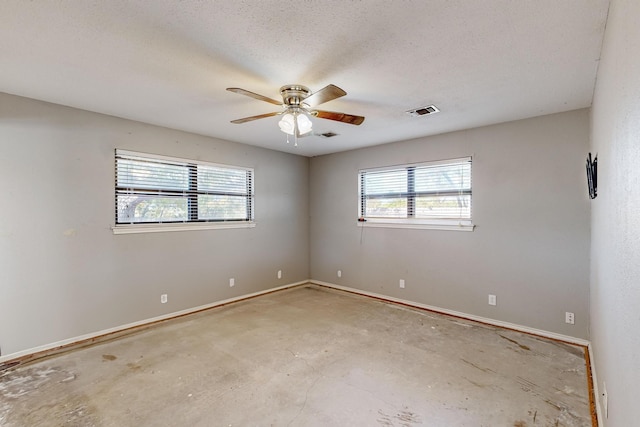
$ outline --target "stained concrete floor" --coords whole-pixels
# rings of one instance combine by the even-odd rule
[[[324,288],[309,286],[274,293],[170,321],[149,329],[0,373],[0,425],[5,427],[42,426],[508,426],[591,426],[584,348]]]

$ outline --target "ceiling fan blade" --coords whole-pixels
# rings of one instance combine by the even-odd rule
[[[347,94],[344,90],[332,84],[330,84],[309,96],[305,98],[303,102],[311,107],[313,107],[321,104],[341,97]]]
[[[283,102],[266,97],[262,95],[239,88],[227,88],[228,91],[247,96],[270,103],[275,105],[282,106]]]
[[[259,119],[275,116],[283,113],[279,112],[271,112],[273,113],[268,113],[260,115],[252,116],[234,120],[230,121],[232,122],[230,123],[239,124]]]
[[[317,110],[313,112],[313,115],[319,118],[337,121],[349,124],[356,125],[360,125],[365,119],[365,117],[361,116],[352,115],[338,112],[333,112],[327,111]]]

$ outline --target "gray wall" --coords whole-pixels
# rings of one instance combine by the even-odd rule
[[[244,294],[308,279],[308,176],[309,162],[307,158],[214,139],[4,94],[0,94],[0,327],[0,346],[4,355]],[[255,168],[255,228],[116,235],[110,229],[114,222],[114,148],[125,149]],[[169,303],[160,305],[161,293],[168,293]],[[237,280],[234,289],[228,286],[230,276]],[[277,280],[277,269],[283,269],[283,279]]]
[[[310,189],[311,231],[311,278],[399,298],[582,338],[588,338],[590,214],[584,167],[584,160],[589,147],[589,114],[586,109],[319,157],[311,159]],[[357,172],[362,168],[462,157],[473,154],[473,218],[477,227],[474,232],[357,227]],[[575,312],[575,326],[564,324],[565,311]],[[497,294],[498,306],[487,305],[487,295]],[[401,278],[406,280],[406,289],[400,289],[397,282]],[[337,278],[337,269],[343,270],[342,278]]]
[[[640,54],[640,3],[636,0],[615,0],[611,3],[592,110],[592,151],[598,154],[599,196],[592,202],[591,333],[599,391],[603,392],[605,381],[609,399],[609,417],[605,425],[622,427],[639,425],[640,411],[638,400],[640,393]]]

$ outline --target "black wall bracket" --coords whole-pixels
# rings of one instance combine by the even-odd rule
[[[597,155],[592,159],[591,153],[589,153],[586,162],[587,184],[588,182],[589,195],[591,199],[595,199],[597,196],[597,166],[598,162]]]

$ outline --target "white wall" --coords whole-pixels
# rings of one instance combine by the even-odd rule
[[[0,346],[3,356],[66,339],[241,295],[308,279],[308,158],[214,139],[4,94],[0,94]],[[114,148],[125,149],[255,168],[255,214],[257,226],[251,229],[210,230],[126,235],[113,235],[110,228],[114,222]],[[168,293],[169,303],[160,305],[161,293]],[[236,287],[229,288],[229,277],[235,277]],[[283,279],[276,279],[277,269],[283,269]]]
[[[313,158],[311,162],[311,278],[430,305],[581,338],[588,338],[590,214],[584,160],[589,148],[589,120],[588,109],[569,112]],[[474,232],[372,228],[357,228],[357,175],[358,169],[460,157],[473,155],[473,218],[477,228]],[[564,321],[566,311],[575,312],[575,325],[566,325]],[[486,304],[489,293],[497,295],[498,305],[493,307]],[[406,289],[400,289],[397,282],[401,278],[406,280]],[[342,278],[337,278],[337,269],[343,270]]]
[[[611,2],[592,110],[592,151],[598,154],[598,196],[592,203],[591,334],[595,357],[599,391],[603,392],[605,381],[609,399],[609,416],[605,425],[625,427],[640,424],[640,409],[638,399],[640,392],[640,24],[640,3],[636,0],[615,0]]]

